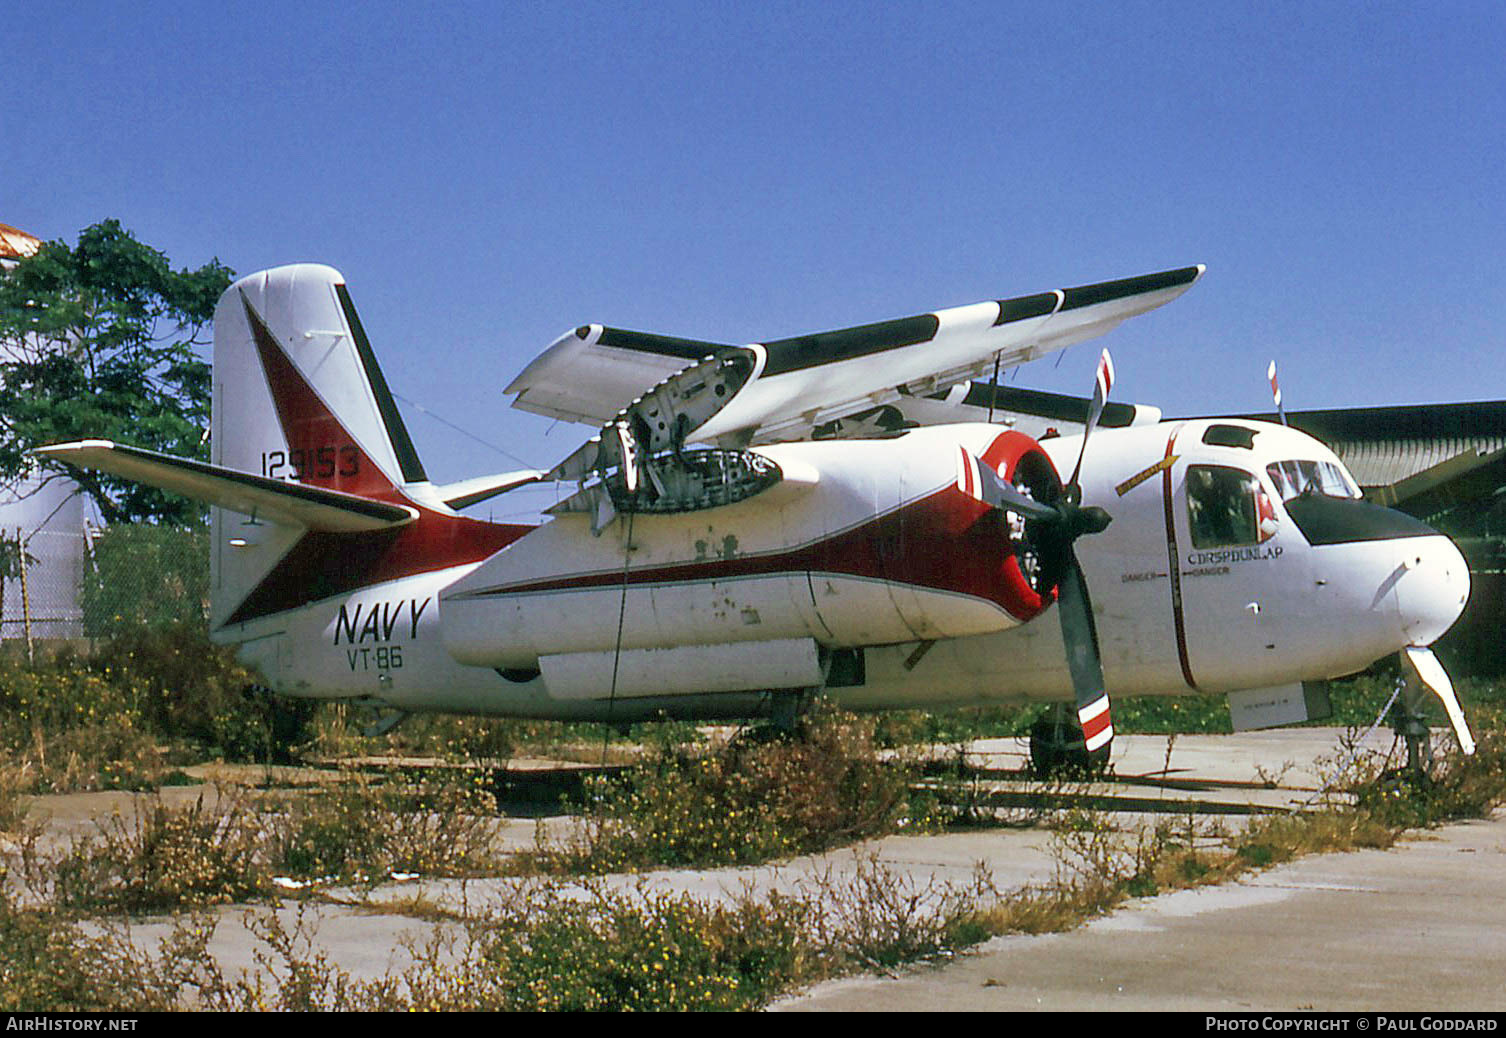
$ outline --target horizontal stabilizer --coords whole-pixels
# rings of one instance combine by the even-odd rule
[[[378,530],[402,525],[418,517],[417,509],[340,492],[272,479],[219,466],[101,440],[86,440],[40,448],[35,452],[80,467],[126,478],[249,516],[323,532],[348,533]]]
[[[459,510],[474,505],[522,486],[541,481],[546,474],[544,470],[522,470],[514,472],[478,477],[436,487],[435,491],[449,508]]]

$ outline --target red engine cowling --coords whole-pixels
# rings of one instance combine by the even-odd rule
[[[1063,497],[1063,483],[1051,459],[1038,442],[1023,433],[1008,431],[997,436],[977,459],[963,449],[958,489],[968,501],[967,508],[973,519],[963,535],[977,579],[994,585],[994,592],[987,595],[1022,623],[1034,618],[1055,601],[1056,589],[1067,564],[1067,544],[1054,528],[993,507],[984,501],[976,465],[987,465],[1003,479],[1035,500],[1054,505]]]

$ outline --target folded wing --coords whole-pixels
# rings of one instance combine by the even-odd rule
[[[507,387],[516,407],[558,418],[606,425],[626,423],[641,440],[650,433],[654,449],[692,441],[747,444],[804,438],[820,425],[912,395],[933,394],[998,369],[1002,371],[1108,331],[1126,319],[1163,305],[1189,289],[1206,269],[1199,265],[1130,278],[941,310],[932,313],[834,331],[741,346],[623,331],[599,325],[584,326],[556,341]],[[721,395],[703,394],[709,386]]]

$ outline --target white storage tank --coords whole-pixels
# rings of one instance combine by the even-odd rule
[[[19,535],[25,568],[24,589],[20,573],[0,568],[3,578],[3,610],[0,614],[0,641],[24,640],[28,621],[33,640],[79,639],[83,633],[80,589],[88,558],[85,527],[86,499],[70,479],[55,477],[43,485],[41,479],[34,479],[0,497],[0,535],[8,545],[3,550],[14,558],[14,545]]]

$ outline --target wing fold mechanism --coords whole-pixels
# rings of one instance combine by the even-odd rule
[[[621,513],[668,514],[691,512],[731,505],[758,495],[761,502],[773,506],[789,495],[816,485],[821,477],[815,468],[792,460],[777,462],[759,451],[710,448],[668,452],[648,458],[636,457],[630,448],[615,468],[601,470],[596,482],[584,483],[576,493],[546,510],[547,514],[590,513],[593,533],[599,533]]]
[[[403,525],[419,517],[417,509],[345,493],[277,480],[206,463],[119,444],[106,440],[86,440],[38,448],[35,452],[75,466],[130,479],[242,514],[322,532],[345,533],[375,531]]]

